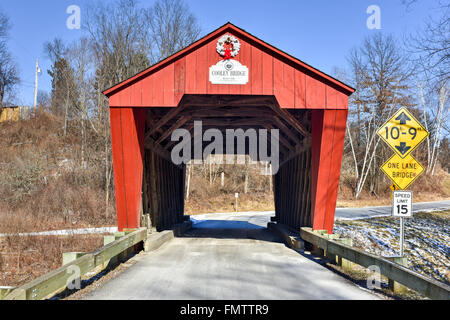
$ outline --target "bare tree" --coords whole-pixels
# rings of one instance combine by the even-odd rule
[[[2,12],[0,12],[0,39],[5,40],[3,39],[7,38],[9,31],[11,27],[9,19],[7,15]]]
[[[171,54],[197,38],[199,32],[192,31],[198,29],[195,19],[189,12],[187,6],[181,1],[159,1],[152,6],[147,8],[140,6],[136,0],[117,0],[106,3],[101,3],[91,6],[88,10],[85,26],[92,47],[95,66],[95,79],[94,83],[96,111],[98,121],[97,126],[103,135],[105,151],[105,175],[106,203],[108,203],[112,172],[109,119],[109,112],[107,112],[107,99],[103,96],[102,91],[138,73],[163,57]]]
[[[427,148],[427,166],[426,173],[429,174],[434,175],[440,151],[442,140],[446,137],[443,137],[444,124],[448,121],[449,109],[448,105],[449,99],[449,92],[448,82],[444,80],[438,83],[440,85],[430,85],[430,79],[425,76],[423,80],[417,82],[417,87],[420,104],[422,108],[423,119],[425,127],[430,133],[426,146]],[[427,75],[427,72],[422,73]]]
[[[410,59],[414,62],[416,71],[415,76],[415,84],[417,91],[418,100],[422,110],[422,116],[425,127],[430,133],[426,146],[427,154],[427,166],[426,173],[434,175],[443,139],[445,139],[444,132],[449,134],[448,125],[448,118],[449,110],[448,106],[449,96],[450,60],[450,5],[449,1],[435,0],[434,17],[428,17],[425,23],[424,29],[416,32],[407,38],[406,45],[410,54]],[[409,7],[413,6],[418,1],[414,0],[403,0],[403,3]]]
[[[66,137],[68,121],[71,116],[73,117],[76,113],[76,107],[78,98],[77,87],[75,80],[75,73],[70,60],[69,50],[63,42],[62,40],[57,38],[50,42],[45,43],[44,48],[45,53],[50,59],[52,63],[51,70],[46,71],[52,78],[51,108],[52,112],[59,115],[64,114],[64,138]]]
[[[86,29],[89,35],[95,56],[98,69],[98,73],[97,77],[104,83],[98,84],[104,86],[101,90],[120,82],[149,66],[151,58],[151,44],[150,25],[147,19],[147,9],[140,8],[136,0],[117,0],[112,3],[101,3],[88,9],[86,24]]]
[[[431,17],[427,18],[424,29],[416,32],[407,39],[408,46],[411,52],[417,55],[417,60],[420,60],[421,64],[425,63],[428,70],[430,70],[430,75],[438,81],[438,82],[442,80],[448,81],[450,76],[450,3],[447,1],[438,0],[437,3],[436,13],[441,15],[436,18]],[[413,5],[417,0],[404,0],[404,3],[409,6]]]
[[[353,84],[357,90],[351,100],[350,122],[346,132],[355,166],[355,197],[358,198],[367,184],[371,193],[376,194],[379,178],[377,170],[379,160],[386,157],[380,145],[380,140],[376,133],[378,129],[397,107],[410,105],[410,98],[408,94],[408,80],[411,74],[407,67],[407,61],[393,38],[378,33],[366,39],[361,47],[352,51],[348,60],[350,65]]]
[[[201,30],[194,15],[190,12],[186,3],[181,0],[158,0],[147,12],[148,19],[150,22],[153,46],[153,57],[159,61],[171,55],[197,40],[200,34]]]
[[[6,96],[12,92],[14,88],[20,81],[18,73],[18,69],[16,64],[13,60],[11,55],[7,48],[7,39],[8,33],[11,27],[8,17],[4,13],[0,12],[0,108],[2,108],[5,100]]]
[[[126,79],[149,66],[151,58],[151,38],[149,33],[150,27],[144,10],[140,8],[136,0],[117,0],[106,3],[99,3],[88,8],[85,30],[88,34],[93,53],[95,73],[93,87],[95,91],[94,103],[96,104],[97,126],[100,133],[105,152],[104,163],[105,189],[105,204],[108,209],[112,176],[112,161],[110,153],[111,148],[109,120],[109,114],[107,110],[108,102],[102,93],[103,90],[116,84]]]
[[[91,106],[92,99],[90,99],[90,95],[92,92],[92,77],[90,73],[92,62],[90,58],[91,54],[88,38],[83,38],[74,43],[69,49],[70,54],[74,71],[75,69],[75,77],[77,86],[77,90],[79,97],[77,103],[77,108],[80,114],[81,126],[81,163],[84,169],[87,165],[85,154],[86,136],[86,124],[88,121],[96,132],[96,130],[89,117],[89,107]]]
[[[19,76],[18,75],[18,71],[17,67],[15,63],[12,59],[10,53],[0,47],[0,107],[3,107],[4,101],[7,95],[13,92],[14,87],[20,82]]]

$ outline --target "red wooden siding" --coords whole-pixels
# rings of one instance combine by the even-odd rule
[[[262,94],[265,95],[273,95],[274,92],[273,87],[273,60],[274,60],[272,56],[265,52],[263,52],[262,68],[263,76],[262,81],[263,89]]]
[[[251,65],[247,66],[249,67],[250,78],[252,82],[252,94],[257,95],[263,95],[263,55],[262,51],[257,48],[252,46],[251,49],[251,58],[252,56]]]
[[[118,225],[121,230],[124,228],[136,228],[140,227],[141,201],[143,170],[144,141],[146,112],[145,109],[135,108],[110,108],[111,124],[112,150],[113,155],[116,202],[118,217]]]
[[[324,230],[328,230],[330,234],[333,232],[335,213],[337,199],[339,186],[340,177],[343,155],[344,146],[348,113],[348,110],[335,110],[335,116],[334,131],[332,144],[333,146],[333,151],[330,156],[331,160],[330,166],[331,172],[328,178],[327,202],[324,223]]]
[[[348,110],[314,110],[312,113],[312,163],[311,170],[312,198],[313,228],[316,230],[327,230],[331,234],[333,230],[336,203],[343,153]]]
[[[156,69],[138,81],[132,82],[110,95],[111,106],[120,107],[177,107],[184,94],[216,94],[275,95],[282,108],[335,109],[348,109],[348,93],[338,86],[329,82],[310,70],[297,66],[267,49],[258,45],[254,45],[244,37],[234,34],[241,41],[241,51],[234,59],[249,67],[249,82],[245,85],[212,85],[209,80],[209,68],[222,59],[216,51],[216,45],[219,38],[226,32],[222,32],[201,45],[195,50],[180,56],[163,68]]]
[[[142,105],[152,105],[153,101],[153,94],[154,88],[153,81],[154,77],[147,77],[142,80]]]
[[[298,109],[306,109],[307,105],[306,104],[306,75],[298,70],[295,70],[295,101],[295,108]]]

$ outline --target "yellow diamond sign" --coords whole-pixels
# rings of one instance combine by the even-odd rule
[[[424,169],[418,161],[411,155],[409,155],[402,159],[398,154],[394,154],[381,168],[382,170],[398,187],[403,190],[407,189],[409,185],[410,185],[423,173]]]
[[[378,130],[378,134],[396,153],[396,154],[402,158],[406,157],[413,151],[428,137],[429,133],[406,108],[401,108]]]
[[[396,191],[400,189],[394,182],[390,187],[391,192],[392,191]]]

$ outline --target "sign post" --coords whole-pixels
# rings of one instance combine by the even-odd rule
[[[392,208],[394,217],[400,217],[400,256],[403,257],[404,253],[404,218],[412,218],[412,205],[413,193],[410,191],[393,191],[393,204]]]
[[[381,138],[395,153],[387,162],[382,165],[381,170],[394,182],[391,187],[393,204],[392,209],[392,216],[400,218],[400,256],[404,257],[404,219],[412,217],[412,191],[404,191],[423,173],[424,169],[421,165],[411,154],[429,135],[428,131],[424,128],[414,116],[405,108],[401,108],[376,132]]]

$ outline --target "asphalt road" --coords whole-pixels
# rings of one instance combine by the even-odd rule
[[[276,212],[270,211],[266,211],[264,212],[245,212],[234,214],[236,213],[223,213],[205,214],[192,216],[192,221],[203,220],[242,220],[241,216],[247,221],[260,226],[267,226],[267,222],[270,221],[270,217],[274,216]],[[364,219],[387,216],[391,216],[391,206],[379,206],[375,207],[355,208],[337,208],[335,216],[337,220],[351,220]],[[413,213],[432,211],[437,211],[450,210],[450,200],[443,200],[443,201],[420,203],[413,203]]]
[[[288,248],[277,239],[271,232],[259,225],[267,223],[267,215],[242,214],[230,216],[213,217],[217,220],[197,221],[194,228],[183,237],[174,239],[156,251],[144,254],[136,263],[115,278],[84,296],[89,300],[199,300],[295,300],[324,299],[329,300],[354,299],[371,300],[379,297],[332,272],[310,258]]]

